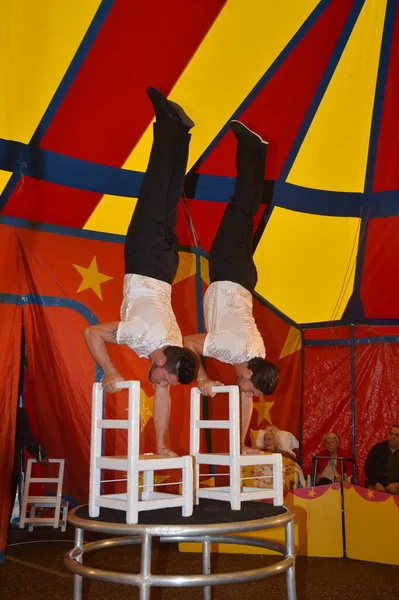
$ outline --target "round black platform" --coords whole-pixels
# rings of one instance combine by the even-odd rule
[[[199,504],[194,506],[193,515],[189,517],[183,517],[181,507],[176,507],[140,512],[138,525],[199,525],[231,523],[256,520],[274,517],[287,513],[287,508],[263,502],[243,502],[241,510],[237,511],[230,510],[230,503],[216,500],[201,499]],[[89,517],[88,505],[84,505],[77,508],[73,513],[80,519],[105,523],[126,523],[126,512],[113,509],[101,508],[99,517]]]

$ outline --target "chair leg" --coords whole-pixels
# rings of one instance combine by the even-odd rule
[[[194,485],[193,470],[193,458],[190,456],[185,456],[185,464],[182,470],[182,487],[184,502],[182,514],[186,517],[191,516],[193,512],[193,489]]]
[[[126,518],[127,524],[138,524],[138,513],[139,491],[139,473],[137,469],[132,469],[128,474],[127,504]]]
[[[143,484],[142,499],[145,500],[150,500],[153,494],[154,490],[154,471],[152,470],[148,470],[143,472]]]

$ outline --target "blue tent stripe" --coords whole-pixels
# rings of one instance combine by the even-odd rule
[[[294,142],[280,175],[280,180],[286,180],[289,172],[315,115],[328,86],[346,45],[366,0],[355,0],[348,18],[343,28],[327,67],[321,79],[312,101]]]
[[[115,0],[102,0],[100,5],[66,73],[54,95],[31,139],[30,146],[36,147],[39,143],[62,102],[73,80],[84,61],[84,60],[105,20]],[[14,171],[12,176],[5,187],[0,197],[0,210],[5,204],[12,193],[20,178],[23,173],[23,162],[21,153],[20,160],[10,168],[0,166],[3,170]]]
[[[38,145],[66,95],[75,77],[82,65],[90,49],[106,19],[115,0],[102,0],[94,17],[73,59],[41,120],[31,139],[31,145]]]
[[[353,341],[354,345],[367,345],[371,344],[392,343],[399,343],[399,336],[371,336],[366,338],[356,338],[352,341],[352,338],[346,339],[337,339],[335,338],[323,340],[304,340],[305,347],[337,346],[341,347],[344,346],[351,346]]]
[[[228,122],[221,130],[204,152],[200,158],[198,163],[202,163],[212,151],[227,132],[229,128],[229,121],[234,119],[238,119],[266,84],[297,45],[311,28],[320,16],[333,0],[321,0],[321,1],[289,42],[281,53],[241,104],[231,116]]]
[[[378,74],[376,88],[375,102],[371,127],[368,161],[366,175],[365,192],[369,194],[372,190],[378,143],[378,139],[382,113],[385,89],[388,71],[389,61],[397,7],[397,0],[388,0],[383,33]]]
[[[10,189],[15,183],[15,178],[19,179],[21,174],[53,183],[90,192],[137,198],[142,184],[143,173],[104,165],[78,159],[13,141],[0,139],[0,169],[14,172],[10,182]],[[345,193],[316,190],[293,185],[280,180],[275,183],[273,205],[281,206],[295,211],[332,216],[359,216],[361,211],[370,207],[370,217],[385,217],[399,214],[399,191],[380,192],[373,194]],[[192,199],[216,202],[228,202],[234,190],[235,179],[231,177],[199,174]],[[0,199],[0,209],[4,206],[9,196],[9,190],[7,185]]]

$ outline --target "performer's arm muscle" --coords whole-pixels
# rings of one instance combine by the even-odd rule
[[[113,322],[105,323],[92,326],[84,330],[84,335],[87,346],[91,354],[94,359],[104,372],[103,386],[105,391],[113,393],[117,391],[116,383],[124,380],[119,374],[112,363],[107,350],[106,343],[117,343],[117,331],[119,322],[115,321]]]
[[[215,393],[211,392],[213,387],[224,385],[220,382],[211,380],[208,376],[202,363],[201,358],[203,351],[206,334],[195,334],[190,336],[185,337],[183,343],[185,347],[193,351],[198,359],[199,367],[197,377],[198,388],[199,388],[203,395],[214,397]]]

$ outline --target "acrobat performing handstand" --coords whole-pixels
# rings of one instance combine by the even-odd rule
[[[209,258],[210,284],[204,297],[204,314],[207,333],[188,336],[184,340],[185,347],[192,350],[199,356],[210,357],[234,366],[237,384],[241,391],[241,452],[246,453],[256,452],[247,447],[245,443],[253,409],[253,396],[271,395],[278,383],[279,373],[278,367],[265,359],[265,346],[253,316],[253,294],[257,281],[257,271],[253,258],[253,218],[260,206],[263,188],[267,142],[238,121],[231,121],[230,126],[237,140],[236,162],[237,172],[234,193],[226,209],[211,248]],[[212,396],[212,387],[221,384],[211,380],[201,364],[196,378],[202,394]]]
[[[149,379],[155,386],[154,409],[154,421],[156,434],[157,454],[174,456],[165,443],[169,420],[170,406],[169,385],[188,384],[194,379],[197,367],[195,354],[189,349],[183,347],[182,335],[171,305],[171,285],[178,268],[177,238],[175,233],[177,204],[182,192],[187,163],[190,138],[189,130],[195,125],[180,106],[170,101],[160,92],[154,88],[148,88],[147,93],[154,107],[156,119],[153,128],[154,139],[147,169],[126,237],[124,251],[125,271],[121,320],[88,327],[84,333],[89,351],[104,373],[102,384],[104,391],[113,393],[117,391],[116,383],[124,380],[110,360],[106,344],[125,344],[139,356],[148,358],[150,362]]]

